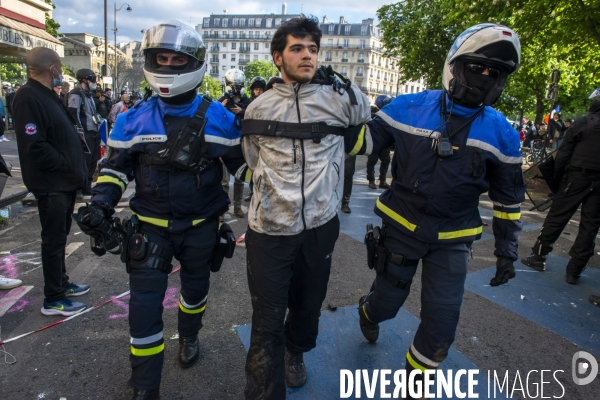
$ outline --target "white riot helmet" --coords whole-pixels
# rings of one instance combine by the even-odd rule
[[[206,68],[205,57],[206,49],[199,34],[192,28],[178,21],[171,21],[154,26],[146,31],[142,40],[141,49],[145,57],[144,72],[145,77],[150,87],[162,97],[172,97],[195,89],[202,83]],[[163,52],[175,52],[188,58],[187,63],[179,66],[159,64],[157,54]]]
[[[244,72],[238,69],[234,68],[227,71],[225,75],[225,82],[226,90],[231,92],[234,95],[242,95],[243,89],[245,82],[245,77]]]
[[[589,97],[590,100],[595,100],[596,98],[600,98],[600,88],[596,88]]]
[[[512,29],[505,26],[489,23],[485,23],[470,27],[457,37],[449,52],[444,66],[442,78],[444,88],[454,100],[463,101],[473,98],[485,105],[492,105],[499,97],[504,89],[507,77],[519,68],[521,48],[518,36]],[[496,78],[492,82],[479,89],[466,80],[465,71],[481,75],[481,66],[493,67],[488,70],[489,74],[486,78]],[[469,104],[475,106],[478,104]]]

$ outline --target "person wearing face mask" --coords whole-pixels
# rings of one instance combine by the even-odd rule
[[[101,140],[98,132],[100,120],[95,105],[96,75],[91,69],[79,69],[76,73],[76,77],[79,83],[69,94],[68,101],[68,108],[72,116],[78,123],[79,127],[83,129],[88,148],[90,152],[86,154],[86,159],[88,170],[88,181],[81,193],[85,195],[91,195],[91,186],[100,156],[100,150]]]
[[[487,192],[493,204],[493,230],[495,238],[496,275],[490,282],[491,287],[503,284],[515,276],[514,262],[517,258],[518,241],[522,226],[520,219],[520,203],[524,201],[525,185],[522,177],[519,135],[502,114],[491,107],[503,91],[508,76],[517,70],[520,60],[520,42],[516,33],[506,26],[487,23],[470,27],[456,39],[447,57],[443,72],[443,90],[432,90],[399,96],[377,113],[368,124],[364,142],[372,143],[372,154],[395,143],[396,149],[392,164],[393,184],[377,199],[374,211],[382,220],[382,227],[367,235],[368,264],[377,272],[368,294],[359,299],[359,326],[367,341],[376,342],[379,335],[379,323],[394,318],[408,296],[419,262],[422,267],[421,323],[406,355],[406,374],[415,369],[434,371],[447,356],[458,325],[471,244],[482,236],[482,222],[478,209],[480,194]]]
[[[223,160],[231,174],[248,182],[251,174],[245,163],[240,144],[240,132],[234,125],[234,114],[227,111],[223,105],[197,93],[197,89],[202,83],[206,69],[205,47],[199,34],[192,28],[178,21],[172,21],[154,26],[146,31],[141,44],[145,60],[143,71],[148,84],[157,95],[147,97],[126,112],[118,115],[107,144],[112,148],[109,156],[101,162],[102,168],[89,205],[80,215],[92,214],[110,217],[129,182],[135,181],[135,194],[131,201],[130,240],[123,240],[125,248],[121,258],[126,264],[130,285],[129,319],[131,376],[129,384],[134,390],[132,399],[137,400],[158,399],[166,342],[163,337],[162,305],[174,256],[181,264],[181,285],[178,314],[179,351],[178,362],[181,368],[189,368],[195,364],[200,354],[200,340],[208,340],[198,336],[207,304],[211,271],[217,272],[223,257],[223,246],[233,253],[235,238],[227,223],[219,227],[218,216],[228,209],[229,199],[220,186],[222,175],[219,158]],[[94,235],[89,226],[79,223],[84,232]],[[196,379],[194,374],[188,374],[188,379]]]
[[[63,105],[53,89],[62,83],[62,65],[59,55],[49,48],[38,47],[30,50],[26,61],[29,78],[27,82],[15,96],[13,103],[15,130],[23,180],[26,186],[36,196],[41,224],[41,247],[42,267],[44,278],[44,299],[41,311],[44,315],[73,315],[85,309],[86,305],[82,303],[71,301],[69,297],[83,295],[91,289],[88,285],[78,285],[70,282],[65,266],[65,247],[71,224],[71,217],[74,207],[77,191],[83,187],[86,181],[87,172],[82,143],[76,128],[77,122]]]

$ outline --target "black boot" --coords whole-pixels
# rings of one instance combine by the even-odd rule
[[[542,245],[541,241],[538,239],[534,245],[532,249],[532,255],[528,257],[520,260],[523,264],[532,268],[538,271],[545,271],[546,267],[546,261],[548,253],[551,251],[552,247]]]
[[[575,262],[572,258],[568,264],[566,268],[566,282],[570,284],[577,284],[580,277],[583,272],[587,266],[587,264],[582,266],[580,262]]]
[[[155,388],[157,389],[148,390],[144,389],[134,389],[132,400],[158,400],[160,399],[159,388]]]
[[[386,181],[386,178],[384,177],[380,177],[380,179],[379,188],[383,189],[387,189],[391,187],[390,186]]]
[[[348,203],[344,203],[343,201],[341,208],[341,211],[345,213],[351,213],[351,210]]]
[[[376,180],[369,180],[369,188],[373,189],[377,189],[377,185],[375,181]]]
[[[189,368],[195,364],[199,357],[199,346],[198,335],[190,337],[180,337],[179,340],[180,347],[179,348],[179,363],[182,368]]]
[[[285,356],[286,371],[285,374],[286,385],[293,388],[300,387],[304,385],[307,379],[307,375],[304,363],[303,362],[303,353],[290,350],[286,347]]]
[[[598,307],[600,307],[600,296],[596,295],[590,295],[589,297],[589,301],[594,305]]]
[[[367,296],[362,296],[359,301],[358,313],[359,315],[359,323],[361,331],[364,337],[371,343],[373,343],[377,341],[379,333],[379,325],[376,323],[370,321],[367,316],[365,311]]]

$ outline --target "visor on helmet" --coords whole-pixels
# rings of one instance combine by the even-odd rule
[[[155,49],[170,50],[183,53],[200,61],[204,61],[206,50],[199,34],[192,28],[178,21],[171,21],[166,23],[160,24],[153,27],[146,31],[142,40],[141,49],[145,52],[146,50]]]

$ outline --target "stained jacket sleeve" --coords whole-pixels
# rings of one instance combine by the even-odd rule
[[[68,172],[70,167],[65,155],[58,152],[47,140],[47,132],[45,128],[47,122],[39,111],[43,108],[37,104],[35,99],[29,97],[19,102],[18,107],[14,110],[15,122],[15,130],[18,134],[19,145],[23,150],[23,154],[27,154],[37,169],[42,170]],[[29,129],[36,129],[36,134],[19,134],[25,132],[27,124],[35,125]]]
[[[515,261],[518,257],[518,242],[522,227],[520,203],[524,201],[525,187],[522,171],[521,164],[505,162],[496,158],[490,161],[490,165],[488,165],[488,176],[490,185],[489,196],[493,203],[493,231],[495,239],[495,248],[494,255],[498,257],[505,257]]]
[[[135,164],[135,160],[134,147],[126,148],[114,148],[110,147],[108,157],[100,162],[101,168],[97,182],[92,191],[91,203],[100,206],[108,212],[108,216],[114,213],[114,208],[118,203],[129,182],[133,180],[133,172]],[[113,130],[113,134],[122,130],[126,119],[122,113],[116,120]],[[142,146],[140,144],[133,146]]]

